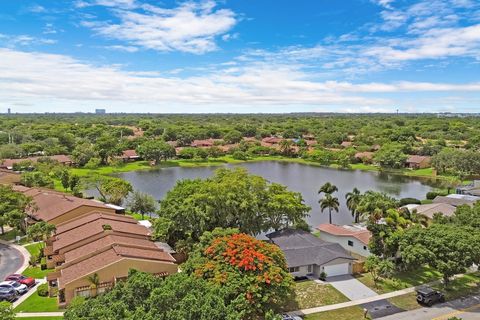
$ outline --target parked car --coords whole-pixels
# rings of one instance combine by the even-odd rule
[[[36,282],[36,280],[35,279],[31,277],[27,277],[21,274],[11,274],[5,278],[5,281],[16,281],[27,286],[27,287],[31,287],[35,286]]]
[[[445,301],[445,297],[443,293],[439,291],[433,289],[429,287],[425,287],[417,289],[417,298],[416,298],[418,303],[428,306],[432,306],[434,304],[438,302],[440,302],[440,303]]]
[[[282,314],[282,320],[302,320],[302,318],[298,316],[290,315],[286,314]]]
[[[0,286],[0,301],[8,301],[10,302],[14,301],[17,297],[17,293],[15,289],[13,287],[9,286]]]
[[[27,292],[28,291],[28,287],[27,286],[16,281],[5,281],[0,283],[0,286],[9,286],[13,288],[17,293],[19,295],[21,295]]]

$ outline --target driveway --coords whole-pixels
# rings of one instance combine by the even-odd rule
[[[4,244],[5,243],[0,243],[0,282],[8,275],[17,271],[22,266],[24,262],[24,258],[21,252],[16,249],[12,246]]]
[[[329,277],[325,280],[331,285],[352,301],[366,298],[371,297],[377,296],[378,294],[366,286],[351,275],[340,275],[342,276]]]

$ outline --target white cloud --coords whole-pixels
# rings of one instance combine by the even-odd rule
[[[137,6],[137,5],[135,0],[94,0],[90,1],[84,0],[80,0],[75,2],[75,6],[78,8],[83,8],[93,6],[104,6],[108,7],[125,8],[133,8]]]
[[[0,99],[6,103],[38,104],[41,100],[56,106],[62,103],[71,105],[106,104],[112,107],[128,104],[134,109],[143,104],[153,106],[152,109],[142,109],[142,111],[159,111],[154,108],[169,105],[182,105],[189,110],[194,110],[198,106],[206,105],[211,110],[215,110],[216,106],[236,106],[255,107],[255,111],[262,111],[263,106],[288,106],[301,105],[322,106],[330,110],[335,106],[360,110],[383,110],[394,104],[393,100],[385,98],[370,98],[371,93],[452,92],[466,92],[477,93],[480,89],[480,83],[455,84],[422,82],[368,83],[357,83],[330,81],[314,81],[311,75],[290,64],[248,63],[242,66],[230,64],[219,70],[199,76],[178,77],[175,72],[125,72],[117,66],[96,66],[63,55],[23,52],[5,48],[0,50]]]
[[[421,36],[413,39],[394,39],[390,45],[368,47],[363,53],[367,56],[371,56],[383,62],[418,60],[423,59],[437,59],[451,57],[471,57],[476,59],[480,59],[480,24],[461,28],[454,28],[432,29]]]
[[[396,0],[373,0],[371,1],[383,7],[390,9],[392,8],[391,4]]]
[[[198,54],[216,50],[216,37],[227,34],[237,22],[234,12],[228,9],[215,9],[216,5],[215,1],[203,1],[199,2],[186,2],[175,8],[169,9],[145,4],[141,6],[141,10],[118,10],[112,11],[121,22],[115,23],[96,21],[84,21],[83,25],[91,28],[100,35],[113,39],[120,40],[133,45],[159,51],[180,51]]]
[[[137,47],[131,46],[115,45],[111,45],[113,46],[109,46],[103,47],[110,50],[111,50],[127,52],[132,53],[137,52],[139,49]]]
[[[20,46],[39,45],[43,45],[44,44],[49,45],[57,43],[57,40],[45,38],[40,38],[28,35],[8,35],[2,34],[0,37],[0,43],[2,43],[2,41],[5,46],[11,47]]]

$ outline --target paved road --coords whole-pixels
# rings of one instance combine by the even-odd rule
[[[378,294],[355,278],[350,275],[343,275],[339,276],[331,277],[327,278],[327,282],[344,295],[349,299],[353,301],[367,298],[377,296]]]
[[[446,303],[434,305],[433,307],[426,307],[410,311],[403,312],[377,319],[386,320],[401,320],[405,319],[412,320],[446,320],[452,317],[460,318],[463,320],[476,320],[480,319],[480,295],[451,301]]]
[[[22,265],[24,261],[23,255],[17,250],[12,247],[2,243],[0,243],[0,282],[8,275],[18,270]]]

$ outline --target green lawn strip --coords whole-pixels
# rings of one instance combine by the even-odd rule
[[[358,306],[353,306],[351,307],[343,308],[330,311],[327,311],[308,315],[303,318],[306,320],[334,320],[338,319],[359,320],[364,319],[363,313],[363,309]]]
[[[421,268],[411,271],[395,273],[391,279],[383,279],[379,280],[376,288],[370,273],[366,273],[359,276],[356,278],[361,282],[375,291],[380,294],[395,291],[414,286],[430,282],[437,280],[441,278],[441,274],[437,271],[431,268],[427,267],[421,267]]]
[[[339,303],[346,302],[350,300],[330,285],[326,284],[319,284],[311,280],[307,280],[305,281],[300,281],[295,283],[295,299],[291,299],[290,303],[285,307],[285,311],[291,311]]]
[[[35,267],[29,266],[22,274],[28,277],[32,277],[37,279],[41,279],[45,278],[48,274],[54,271],[54,269],[49,269],[41,270],[40,266]]]
[[[61,311],[58,306],[57,299],[56,297],[41,297],[35,292],[13,310],[17,313],[24,312],[57,312]]]
[[[398,296],[388,299],[389,302],[394,305],[401,309],[406,310],[412,310],[417,309],[421,307],[416,300],[416,294],[417,293],[414,292],[399,296]]]
[[[38,242],[40,243],[36,243],[25,245],[25,247],[30,254],[38,256],[43,248],[43,242]]]
[[[480,292],[480,272],[473,273],[467,274],[455,279],[450,282],[447,288],[446,288],[441,284],[434,285],[433,287],[440,291],[444,292],[446,300],[452,300],[475,293]]]

